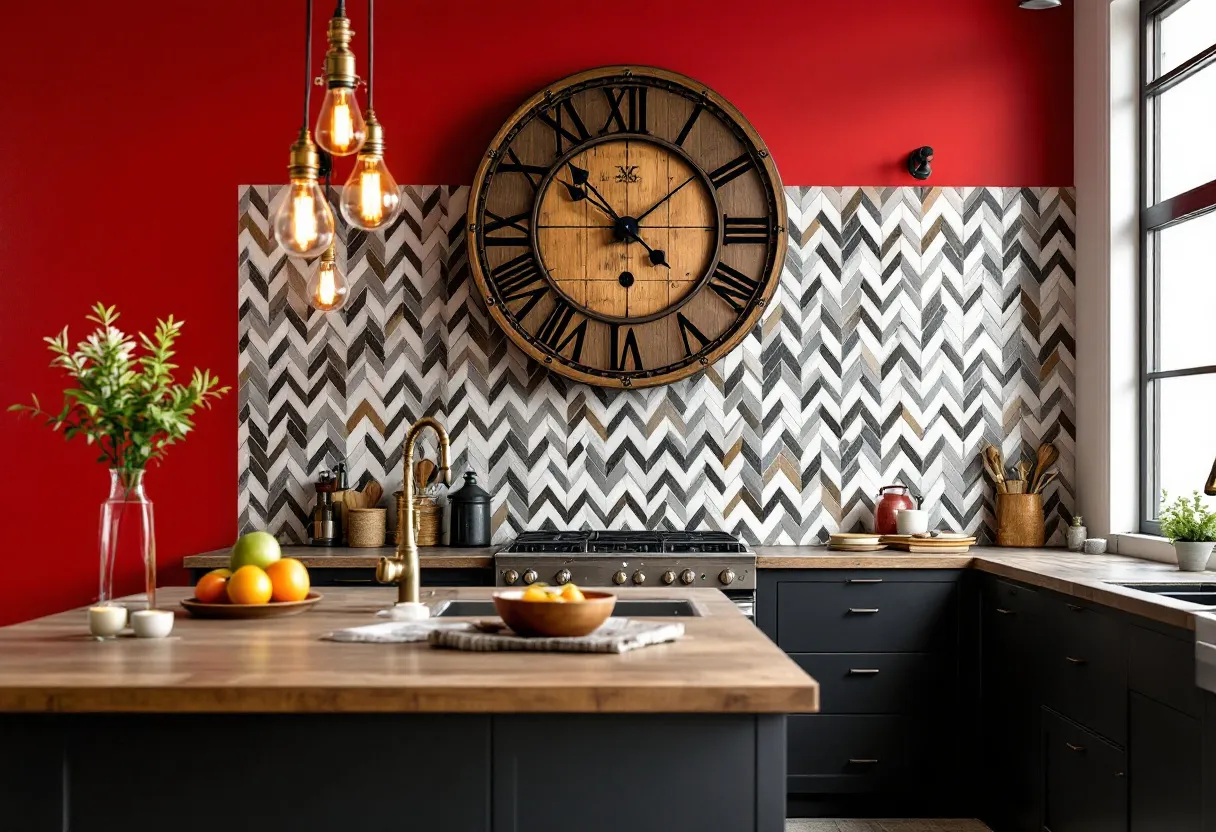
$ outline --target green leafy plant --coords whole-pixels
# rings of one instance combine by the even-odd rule
[[[58,335],[44,338],[53,357],[50,367],[63,369],[77,384],[64,390],[63,407],[57,415],[43,410],[37,397],[32,395],[33,405],[13,404],[7,409],[45,418],[47,424],[70,440],[79,436],[101,451],[97,459],[113,468],[131,471],[145,468],[151,460],[162,460],[167,447],[184,438],[194,427],[191,417],[199,406],[209,408],[212,402],[228,392],[209,371],[194,369],[189,385],[178,384],[174,378],[173,348],[184,322],[172,319],[158,320],[154,335],[137,334],[144,354],[136,356],[137,341],[114,326],[119,316],[114,307],[98,303],[87,318],[99,327],[71,350],[66,326]]]
[[[1216,541],[1216,512],[1211,512],[1201,501],[1199,492],[1195,491],[1191,500],[1180,496],[1171,504],[1167,503],[1167,493],[1162,491],[1162,505],[1159,515],[1161,532],[1173,542],[1209,542]]]

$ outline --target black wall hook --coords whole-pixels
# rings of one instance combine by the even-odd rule
[[[909,156],[907,164],[909,173],[918,180],[927,180],[932,173],[931,164],[934,154],[933,148],[929,146],[923,146],[913,151]]]

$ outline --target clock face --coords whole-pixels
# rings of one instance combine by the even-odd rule
[[[478,171],[469,207],[468,232],[472,273],[492,315],[519,347],[555,371],[585,383],[630,387],[668,383],[703,369],[734,347],[757,322],[778,281],[785,250],[785,204],[777,171],[757,135],[733,107],[691,79],[657,69],[612,67],[582,73],[554,85],[527,101],[498,133]]]

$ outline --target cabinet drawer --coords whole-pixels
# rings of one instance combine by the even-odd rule
[[[789,793],[852,793],[874,791],[901,778],[907,770],[905,751],[908,744],[905,737],[906,724],[901,716],[879,716],[794,715],[787,717],[788,733],[787,781]]]
[[[777,644],[788,652],[813,653],[841,652],[930,652],[953,645],[956,633],[957,584],[952,580],[940,582],[894,582],[862,575],[830,581],[783,581],[778,584],[777,615]]]
[[[1127,828],[1127,787],[1125,752],[1047,709],[1042,710],[1042,746],[1044,758],[1043,828],[1048,832],[1093,832],[1097,830],[1118,830]]]
[[[1137,626],[1128,626],[1128,688],[1194,717],[1201,717],[1203,708],[1201,690],[1196,684],[1195,649],[1193,634],[1187,633],[1188,638],[1183,640]]]
[[[955,665],[949,656],[938,654],[910,653],[875,653],[819,654],[795,653],[790,656],[800,667],[816,679],[820,686],[820,714],[914,714],[950,708],[955,698],[956,684]]]
[[[1124,625],[1116,617],[1076,603],[1056,600],[1048,617],[1049,635],[1044,647],[1046,693],[1044,702],[1055,711],[1120,744],[1126,743],[1127,723],[1127,657]]]

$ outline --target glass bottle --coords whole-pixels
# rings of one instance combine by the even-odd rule
[[[1087,536],[1087,529],[1082,523],[1082,516],[1073,516],[1071,525],[1066,530],[1066,543],[1068,550],[1076,552],[1083,551],[1083,546]]]
[[[99,533],[100,567],[99,605],[103,606],[114,603],[115,598],[141,591],[147,593],[147,608],[155,609],[156,565],[153,506],[145,491],[143,469],[111,469],[110,493],[101,506]]]

